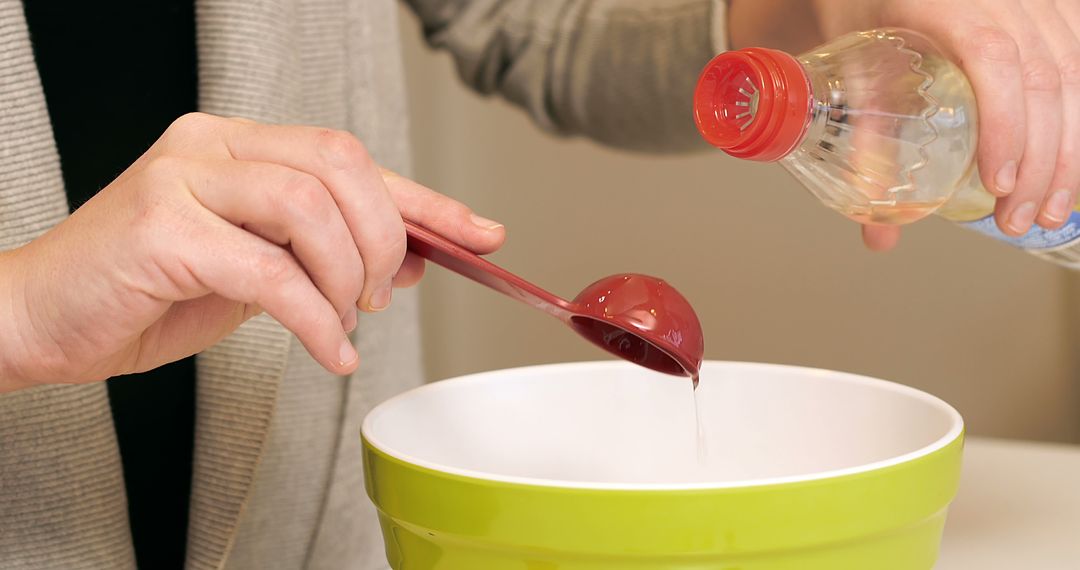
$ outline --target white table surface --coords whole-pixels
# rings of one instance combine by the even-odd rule
[[[966,445],[960,491],[949,512],[941,557],[935,570],[1080,570],[1080,446],[1074,446],[969,438]]]

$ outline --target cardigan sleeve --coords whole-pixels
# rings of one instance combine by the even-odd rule
[[[405,0],[419,17],[429,44],[452,54],[462,80],[481,93],[498,94],[526,110],[539,125],[555,133],[587,136],[605,144],[633,150],[674,152],[704,147],[694,128],[691,111],[692,95],[699,71],[709,59],[726,45],[726,0]]]

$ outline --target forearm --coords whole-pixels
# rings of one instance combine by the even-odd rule
[[[712,0],[629,0],[599,3],[579,0],[408,0],[423,22],[430,44],[452,52],[464,81],[482,93],[498,93],[526,109],[541,126],[563,134],[582,134],[604,143],[630,149],[656,151],[678,151],[704,147],[692,123],[689,101],[700,69],[716,53],[714,22],[723,22],[724,3]]]

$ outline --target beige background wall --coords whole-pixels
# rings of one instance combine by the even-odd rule
[[[861,249],[856,226],[818,204],[777,166],[738,163],[718,152],[679,157],[656,157],[616,152],[582,140],[559,139],[539,132],[521,112],[498,100],[480,97],[461,87],[448,57],[425,49],[412,16],[403,12],[418,180],[472,205],[477,212],[507,224],[509,241],[493,260],[557,293],[571,297],[595,278],[624,270],[652,274],[668,279],[692,301],[703,321],[708,358],[803,364],[868,374],[913,385],[939,395],[961,409],[973,434],[1080,441],[1080,283],[1079,279],[1024,254],[934,219],[909,228],[899,252],[873,255]],[[605,358],[557,322],[434,266],[423,287],[427,365],[432,378],[527,364]]]

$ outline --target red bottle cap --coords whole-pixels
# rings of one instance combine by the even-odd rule
[[[808,76],[799,62],[786,52],[763,48],[749,48],[722,53],[709,62],[701,74],[695,91],[694,102],[695,121],[702,136],[710,143],[737,158],[767,162],[779,160],[796,148],[806,132],[811,115],[812,91]]]

